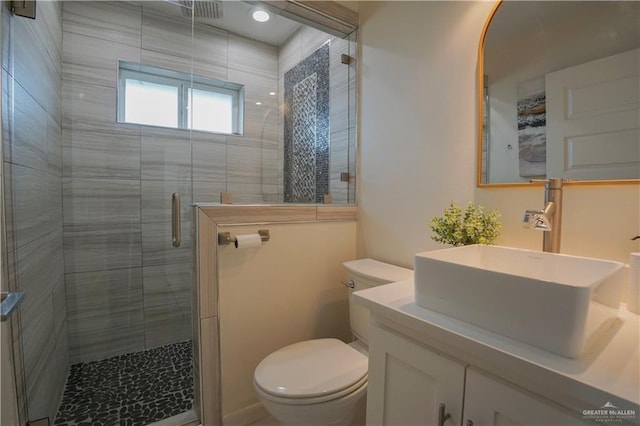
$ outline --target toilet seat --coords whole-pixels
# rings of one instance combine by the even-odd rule
[[[316,339],[297,343],[282,348],[268,356],[257,366],[254,376],[254,384],[256,388],[264,397],[276,402],[292,404],[313,404],[336,399],[356,391],[360,388],[366,387],[367,380],[368,358],[340,340],[334,339]]]

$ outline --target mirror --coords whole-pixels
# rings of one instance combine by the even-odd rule
[[[479,49],[478,80],[478,186],[524,184],[531,180],[558,177],[579,183],[592,182],[640,182],[640,2],[618,1],[504,1],[496,4],[485,26]]]

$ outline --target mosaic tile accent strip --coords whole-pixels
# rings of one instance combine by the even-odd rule
[[[290,178],[293,182],[291,189],[294,199],[303,200],[316,200],[315,180],[316,172],[316,108],[317,72],[313,74],[298,83],[294,87],[293,136],[292,147],[295,160],[292,165],[292,173]]]
[[[111,426],[115,425],[142,426],[188,411],[193,408],[193,388],[192,349],[191,340],[148,350],[109,358],[104,360],[72,365],[70,371],[65,390],[54,425],[59,426]]]
[[[329,114],[329,64],[330,44],[326,43],[317,50],[284,74],[285,91],[284,124],[284,202],[301,202],[322,203],[324,195],[329,193],[329,133],[330,129]],[[310,192],[308,187],[314,187],[314,192]],[[313,88],[312,80],[316,80]],[[313,91],[315,96],[310,96]]]

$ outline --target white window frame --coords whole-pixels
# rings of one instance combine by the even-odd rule
[[[178,102],[176,106],[178,114],[178,129],[191,130],[193,124],[188,122],[188,96],[190,88],[228,95],[232,96],[232,133],[193,129],[195,131],[224,134],[237,135],[243,135],[244,101],[244,85],[223,81],[171,70],[119,60],[118,65],[117,110],[117,122],[122,123],[135,124],[156,127],[162,127],[175,128],[167,126],[154,126],[126,121],[125,117],[126,95],[126,80],[130,79],[177,87],[178,91]]]

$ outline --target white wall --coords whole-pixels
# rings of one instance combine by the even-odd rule
[[[430,240],[429,219],[440,214],[451,198],[461,203],[472,200],[489,208],[497,208],[502,212],[503,232],[498,243],[518,247],[541,248],[542,234],[520,228],[521,215],[526,208],[542,208],[543,192],[541,188],[485,189],[475,188],[476,147],[475,90],[476,56],[482,26],[492,6],[493,2],[361,2],[359,6],[361,25],[360,169],[358,257],[371,257],[411,267],[415,252],[443,247]],[[632,243],[629,239],[640,233],[640,188],[637,184],[566,187],[564,194],[563,252],[627,261],[629,251],[640,251],[640,240]]]
[[[348,311],[348,291],[340,283],[348,278],[342,262],[354,259],[356,227],[353,221],[326,221],[328,222],[222,226],[218,229],[236,235],[255,233],[259,229],[269,229],[271,239],[258,248],[237,249],[232,245],[218,247],[221,375],[223,416],[239,417],[242,410],[258,402],[253,386],[253,373],[259,362],[275,350],[290,344],[308,339],[333,337],[351,341]],[[300,249],[312,242],[312,250]],[[225,419],[224,424],[233,424],[232,420]]]
[[[363,2],[359,6],[361,25],[360,35],[361,55],[360,141],[359,204],[359,255],[371,257],[405,266],[412,266],[414,252],[441,247],[430,239],[429,221],[432,216],[440,215],[451,199],[463,204],[474,198],[476,158],[475,151],[475,71],[478,42],[484,21],[492,6],[490,2]]]

